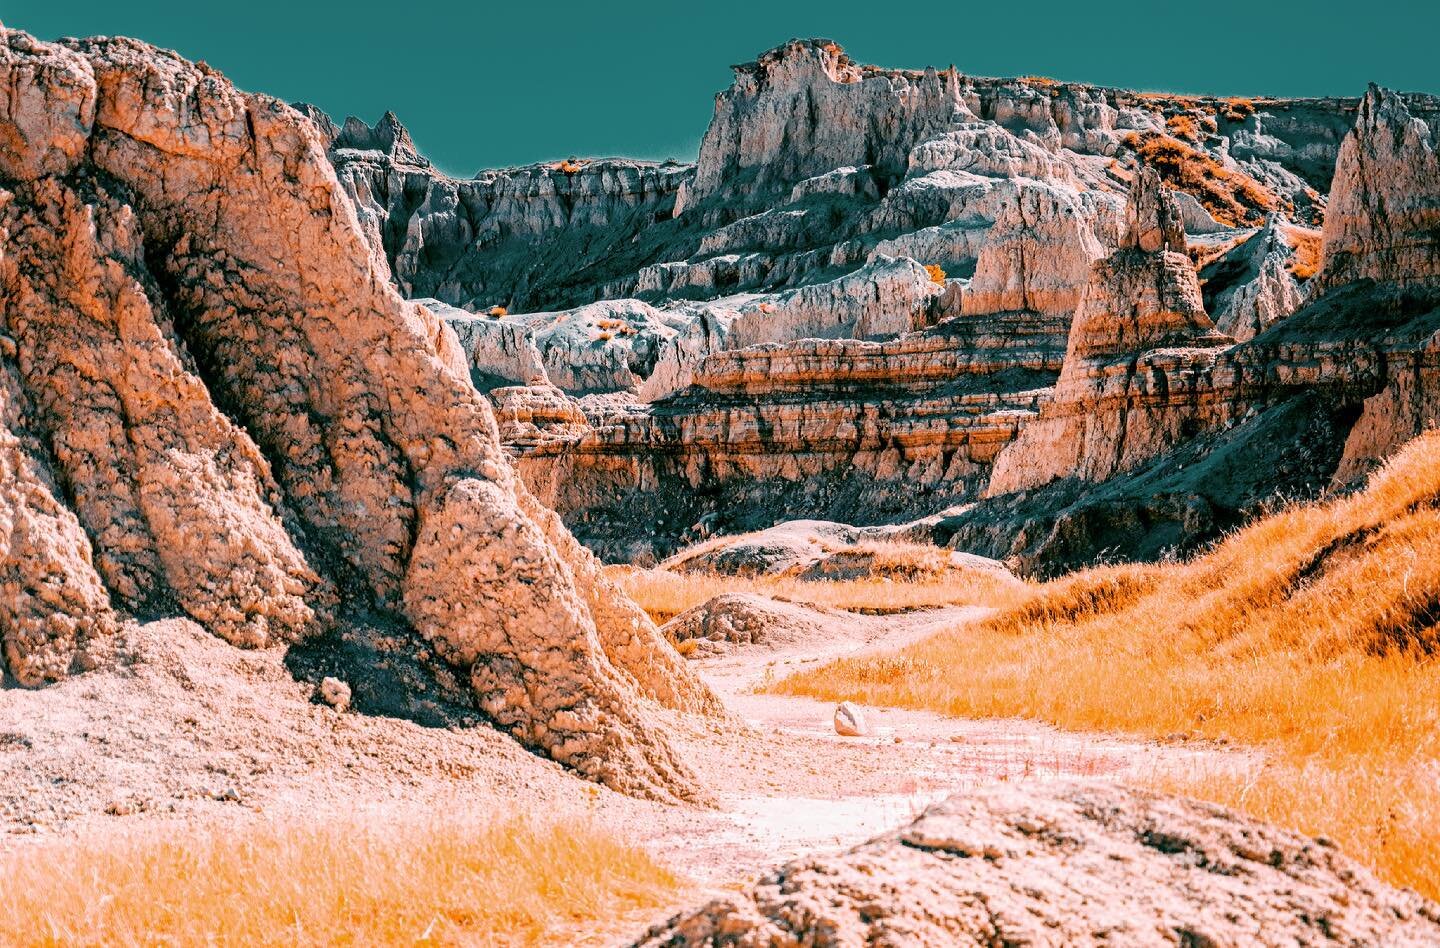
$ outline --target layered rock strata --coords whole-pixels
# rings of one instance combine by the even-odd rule
[[[1235,340],[1262,334],[1298,306],[1303,289],[1290,256],[1253,236],[1268,208],[1276,232],[1321,219],[1340,142],[1353,122],[1354,101],[1149,96],[1039,78],[985,79],[946,70],[894,70],[856,64],[829,40],[795,40],[737,68],[734,85],[719,96],[696,166],[627,166],[574,159],[457,182],[422,166],[394,122],[330,124],[331,156],[377,250],[386,256],[402,289],[470,310],[445,314],[461,336],[475,381],[507,406],[523,475],[586,539],[610,555],[664,555],[699,516],[744,504],[737,529],[804,515],[865,521],[917,516],[985,490],[990,462],[1036,413],[1047,379],[1002,359],[987,370],[989,334],[1042,333],[1058,349],[1100,262],[1112,257],[1127,231],[1125,197],[1142,166],[1187,191],[1176,203],[1179,225],[1205,246],[1224,249],[1226,276],[1202,288],[1148,286],[1142,274],[1107,290],[1115,300],[1139,293],[1159,308],[1166,292],[1210,302]],[[1138,424],[1108,461],[1100,443],[1119,430],[1096,427],[1085,479],[1133,468],[1206,425],[1207,360],[1225,348],[1219,335],[1162,347],[1137,322],[1114,340],[1106,398],[1125,398],[1126,386],[1148,387],[1156,424]],[[1065,461],[1001,487],[1070,478]],[[1173,215],[1159,238],[1174,258],[1187,250]],[[947,329],[889,342],[888,336],[955,317]],[[1438,115],[1434,101],[1410,95],[1401,105]],[[730,360],[755,377],[734,388]],[[1126,352],[1156,354],[1125,370]],[[868,340],[819,346],[806,337]],[[926,379],[925,391],[898,378]]]
[[[654,702],[698,711],[718,706],[643,615],[604,580],[597,563],[517,480],[500,450],[492,410],[469,383],[456,337],[424,308],[400,299],[374,255],[326,157],[318,126],[276,99],[239,93],[215,71],[131,40],[102,39],[43,44],[16,30],[0,38],[0,225],[4,230],[0,303],[5,529],[0,574],[10,593],[0,611],[5,667],[21,683],[37,685],[88,665],[123,613],[145,616],[179,609],[237,645],[257,646],[323,635],[351,609],[376,609],[426,641],[444,663],[468,678],[478,709],[525,744],[618,789],[661,796],[693,794],[693,782],[652,721]]]
[[[770,526],[776,511],[799,510],[869,524],[970,493],[982,486],[995,455],[1015,437],[1060,369],[1065,339],[1065,319],[1024,312],[985,317],[957,317],[887,342],[810,340],[717,353],[699,362],[689,389],[648,405],[586,400],[570,402],[589,418],[589,429],[559,428],[548,438],[543,422],[516,436],[517,468],[537,495],[567,518],[578,536],[608,557],[664,556],[677,547],[692,524],[713,513],[725,522],[716,529],[741,530]],[[560,413],[542,389],[523,411],[516,390],[505,390],[502,417],[552,418],[573,427],[574,415]]]
[[[1213,536],[1277,494],[1290,496],[1354,483],[1399,444],[1440,420],[1436,405],[1440,293],[1425,209],[1440,205],[1440,175],[1413,171],[1435,168],[1434,132],[1395,95],[1372,87],[1360,108],[1356,125],[1342,146],[1331,204],[1343,210],[1327,223],[1322,264],[1307,305],[1234,347],[1190,333],[1158,337],[1110,317],[1117,307],[1082,305],[1059,384],[1033,424],[997,460],[985,503],[949,521],[950,541],[977,552],[1017,558],[1031,568],[1057,568],[1086,561],[1110,547],[1152,555]],[[1189,290],[1151,311],[1198,329],[1203,314]],[[1097,268],[1093,299],[1133,300],[1109,262]],[[1102,330],[1099,353],[1094,352],[1094,326]],[[1406,181],[1404,192],[1390,192],[1392,181]]]
[[[1234,341],[1217,333],[1206,314],[1194,266],[1186,254],[1182,214],[1156,172],[1147,168],[1136,176],[1127,205],[1126,230],[1119,251],[1095,266],[1076,312],[1061,373],[1038,416],[996,463],[986,491],[993,495],[1044,484],[1063,476],[1099,481],[1150,458],[1178,440],[1180,433],[1169,418],[1184,418],[1194,398],[1203,397],[1191,382],[1213,362],[1216,351]],[[1148,425],[1129,424],[1131,412],[1145,415]],[[1150,361],[1137,360],[1134,353],[1146,353]]]
[[[1145,95],[1035,77],[994,80],[947,70],[898,70],[856,64],[831,40],[793,40],[735,69],[735,83],[720,95],[696,165],[572,159],[453,180],[422,164],[388,115],[373,130],[354,120],[341,127],[312,111],[333,139],[332,157],[376,248],[386,255],[401,289],[476,311],[500,304],[514,311],[569,308],[595,300],[637,296],[649,302],[796,286],[837,269],[855,269],[874,252],[907,256],[967,277],[992,225],[1007,233],[1013,222],[998,220],[1056,196],[1024,194],[1079,182],[1086,202],[1124,193],[1112,164],[1133,165],[1135,135],[1181,144],[1213,173],[1232,175],[1305,220],[1319,221],[1340,141],[1352,123],[1353,100],[1228,99]],[[1204,176],[1176,175],[1175,183],[1195,189],[1188,210],[1197,230],[1218,226],[1201,203],[1217,199]],[[1085,282],[1083,265],[1071,291]]]

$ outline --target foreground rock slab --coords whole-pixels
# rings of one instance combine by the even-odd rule
[[[1429,945],[1440,941],[1440,907],[1415,894],[1386,886],[1329,844],[1253,822],[1216,806],[1117,787],[1063,784],[1025,789],[994,787],[956,796],[929,809],[916,822],[840,854],[799,859],[775,871],[741,894],[720,899],[651,930],[639,946],[1078,945]]]

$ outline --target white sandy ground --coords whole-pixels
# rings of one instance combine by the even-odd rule
[[[824,638],[774,650],[756,646],[695,664],[746,727],[707,727],[675,715],[672,724],[677,745],[717,798],[714,808],[674,807],[633,800],[583,782],[486,728],[426,728],[407,721],[336,712],[312,701],[312,688],[294,680],[275,651],[244,652],[219,641],[186,620],[165,620],[131,630],[138,661],[124,669],[92,673],[41,691],[0,690],[0,850],[108,828],[139,829],[152,822],[230,823],[360,814],[383,820],[440,814],[472,819],[507,811],[565,815],[583,812],[645,848],[696,883],[678,897],[674,910],[701,902],[717,889],[737,886],[799,854],[847,847],[910,819],[927,805],[952,793],[996,781],[1040,781],[1062,776],[1106,780],[1142,777],[1158,769],[1247,765],[1252,758],[1214,745],[1161,743],[1066,733],[1024,720],[967,721],[907,710],[866,708],[872,736],[841,739],[830,726],[834,706],[806,699],[753,693],[763,681],[839,655],[888,650],[980,616],[984,610],[953,608],[828,622]],[[668,912],[561,939],[568,944],[624,944]]]

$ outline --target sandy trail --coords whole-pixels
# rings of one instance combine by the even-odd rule
[[[1173,745],[1100,735],[1074,734],[1022,720],[964,720],[904,709],[864,708],[872,734],[863,738],[842,738],[832,731],[834,705],[805,698],[755,693],[764,682],[839,656],[884,652],[982,617],[987,609],[953,607],[878,617],[841,617],[827,625],[827,639],[770,650],[758,646],[695,662],[695,667],[750,729],[750,733],[694,734],[687,741],[690,760],[720,798],[719,808],[651,822],[643,834],[651,851],[705,887],[732,886],[802,854],[847,847],[911,819],[926,806],[953,793],[996,781],[1039,781],[1062,778],[1109,780],[1141,777],[1158,769],[1245,762],[1246,756],[1207,745]]]
[[[693,664],[746,726],[722,726],[677,714],[668,716],[676,744],[717,800],[715,807],[670,806],[629,798],[589,784],[484,726],[423,727],[405,719],[334,711],[313,701],[313,688],[293,676],[280,650],[239,651],[185,620],[165,620],[132,629],[134,658],[122,667],[94,672],[36,692],[0,687],[0,851],[66,836],[90,839],[110,829],[131,831],[159,823],[165,833],[180,831],[179,823],[240,831],[252,820],[426,819],[436,814],[482,819],[500,811],[591,818],[644,847],[697,884],[676,896],[675,912],[721,888],[737,886],[798,855],[847,847],[907,821],[927,805],[951,793],[997,781],[1041,781],[1062,777],[1107,780],[1147,775],[1156,769],[1250,763],[1248,756],[1205,744],[1176,745],[1062,732],[1026,721],[962,721],[916,711],[867,708],[872,735],[841,739],[830,725],[834,706],[808,699],[755,693],[758,684],[842,655],[885,650],[976,619],[984,610],[952,608],[878,617],[826,613],[806,639],[780,648],[750,646]],[[660,917],[629,918],[564,937],[565,944],[626,944]]]

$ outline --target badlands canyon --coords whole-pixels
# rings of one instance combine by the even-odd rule
[[[1096,738],[1022,707],[999,728],[902,705],[831,733],[831,703],[774,691],[776,673],[901,647],[1048,603],[1096,575],[1121,577],[1062,617],[1101,615],[1157,588],[1160,565],[1197,563],[1277,513],[1381,495],[1392,457],[1440,421],[1440,98],[1370,86],[1350,98],[1230,98],[1141,93],[1034,77],[1002,79],[860,65],[829,39],[793,40],[733,69],[693,163],[578,157],[455,179],[432,166],[393,113],[372,124],[236,88],[214,68],[128,38],[43,40],[0,27],[0,856],[127,824],[158,826],[396,806],[583,809],[636,839],[692,882],[604,935],[645,945],[1249,944],[1440,944],[1438,894],[1303,825],[1278,826],[1154,788],[1136,761],[1244,768],[1273,749],[1154,740],[1139,727]],[[1279,603],[1381,548],[1388,520],[1306,550]],[[1440,588],[1418,574],[1386,646],[1432,649]],[[719,593],[656,606],[654,589],[710,588]],[[909,603],[914,584],[974,591]],[[1420,517],[1436,505],[1423,491],[1394,516]],[[1033,780],[1037,746],[1054,758]]]

